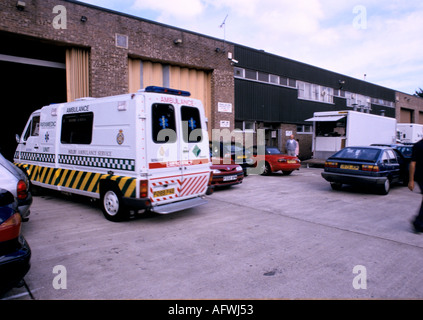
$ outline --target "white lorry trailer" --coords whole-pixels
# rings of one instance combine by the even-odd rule
[[[409,123],[398,123],[397,126],[398,139],[400,143],[415,143],[423,139],[423,125],[421,124]]]
[[[189,98],[189,92],[159,87],[149,87],[136,93],[102,98],[89,98],[67,103],[48,105],[32,113],[19,140],[14,159],[15,163],[26,171],[33,185],[90,197],[99,200],[106,218],[113,221],[125,219],[130,211],[150,210],[158,213],[165,214],[197,206],[208,202],[203,197],[206,193],[210,184],[211,174],[209,159],[209,141],[203,105],[200,100]]]
[[[313,118],[305,120],[312,122],[314,127],[312,148],[313,154],[313,158],[324,161],[336,152],[348,146],[364,146],[374,144],[392,144],[396,142],[396,119],[357,111],[349,110],[345,111],[315,112]]]

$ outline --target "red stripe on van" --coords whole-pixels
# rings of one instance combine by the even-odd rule
[[[159,162],[149,163],[149,169],[169,168],[170,167],[188,166],[195,165],[205,164],[209,163],[209,159],[196,159],[194,160],[175,161],[165,162]]]

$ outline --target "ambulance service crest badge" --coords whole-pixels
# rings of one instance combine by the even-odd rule
[[[124,137],[123,130],[119,130],[119,133],[117,135],[116,140],[119,145],[122,145],[124,141]]]

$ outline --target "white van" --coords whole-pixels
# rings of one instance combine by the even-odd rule
[[[101,207],[106,218],[113,221],[119,221],[127,218],[130,211],[150,210],[158,213],[165,214],[208,203],[204,195],[211,190],[211,173],[209,157],[209,141],[203,105],[199,100],[190,98],[190,92],[151,86],[135,93],[101,98],[82,98],[74,102],[48,105],[32,113],[28,121],[21,137],[17,137],[18,145],[14,158],[14,163],[27,171],[33,185],[100,199]]]

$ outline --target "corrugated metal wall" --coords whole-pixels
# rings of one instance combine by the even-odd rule
[[[298,93],[296,89],[255,82],[235,78],[235,119],[244,121],[249,120],[272,122],[306,124],[304,120],[311,117],[315,111],[333,111],[351,109],[346,106],[346,99],[334,97],[334,104],[328,104],[298,99]],[[344,80],[343,90],[389,101],[395,101],[395,91],[390,89],[316,67],[246,47],[236,45],[234,55],[239,62],[237,67],[269,73],[293,79],[317,84],[337,89],[339,88],[339,80]],[[395,117],[395,109],[372,104],[372,113],[380,114],[381,110],[385,110],[385,116]]]

